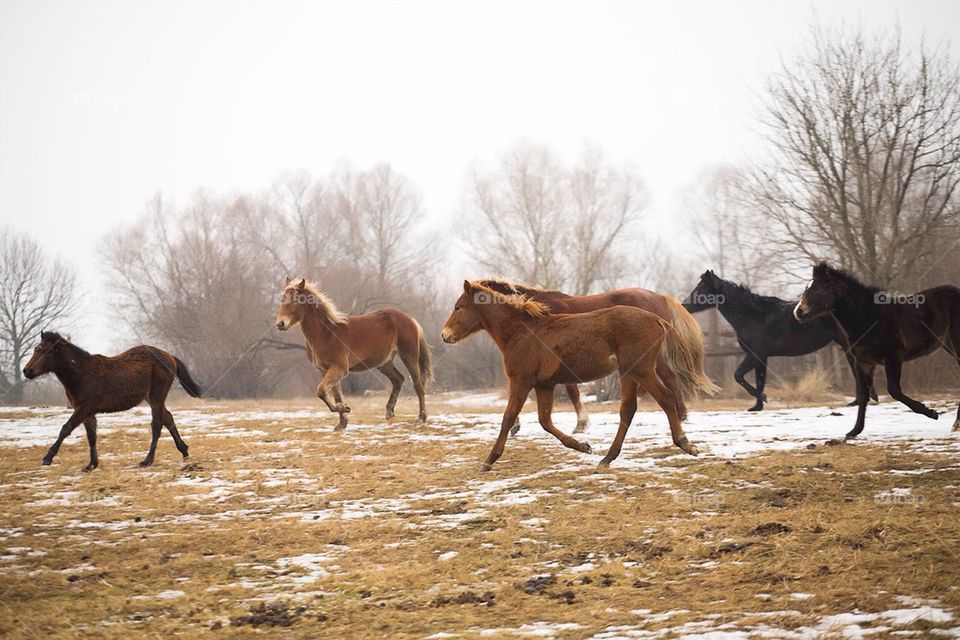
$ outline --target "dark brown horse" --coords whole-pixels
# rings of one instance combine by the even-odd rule
[[[152,438],[148,454],[139,466],[144,467],[152,465],[161,429],[165,426],[173,438],[177,448],[184,458],[188,457],[188,447],[179,434],[172,415],[165,407],[165,401],[175,377],[179,380],[185,391],[193,397],[201,397],[201,390],[191,377],[183,362],[166,351],[146,345],[138,346],[112,357],[89,353],[54,332],[41,332],[41,340],[23,371],[25,377],[30,380],[51,371],[63,385],[73,413],[62,427],[58,437],[43,459],[42,464],[50,465],[65,439],[81,423],[85,426],[91,459],[83,471],[91,471],[99,465],[96,444],[96,414],[117,412],[130,409],[146,399],[151,408],[152,416],[151,424]]]
[[[386,419],[391,419],[405,378],[392,361],[399,355],[412,380],[419,402],[419,422],[426,422],[424,386],[432,377],[431,354],[420,325],[411,317],[396,309],[383,309],[359,316],[346,316],[340,313],[329,298],[305,280],[295,282],[287,278],[276,322],[277,329],[285,331],[299,324],[305,337],[308,359],[324,374],[317,388],[317,395],[332,411],[339,414],[338,430],[345,429],[350,408],[343,403],[340,382],[348,373],[376,368],[392,383],[392,389],[386,405]]]
[[[479,283],[502,295],[522,295],[532,300],[546,304],[553,313],[582,313],[619,305],[632,306],[655,314],[669,323],[683,338],[694,357],[702,363],[704,355],[703,335],[698,323],[679,301],[672,297],[641,288],[626,288],[592,295],[574,296],[558,291],[541,289],[501,280],[485,279]],[[678,382],[683,393],[679,403],[680,419],[685,421],[687,411],[683,398],[696,397],[699,388],[711,394],[718,388],[708,381],[681,378]],[[588,413],[583,409],[577,384],[568,384],[565,389],[575,408],[578,419],[575,433],[583,431],[588,422]],[[676,376],[664,358],[659,358],[657,365],[657,373],[665,384],[672,385]],[[520,425],[516,425],[511,432],[516,433]]]
[[[607,467],[619,454],[628,428],[636,410],[638,391],[649,392],[668,417],[674,444],[694,456],[698,452],[683,433],[679,416],[679,385],[666,385],[657,374],[657,363],[662,357],[677,377],[699,381],[700,388],[708,388],[710,383],[683,337],[659,316],[633,307],[617,306],[585,313],[552,315],[546,305],[518,294],[504,295],[479,282],[464,281],[464,289],[443,329],[442,337],[446,343],[455,343],[481,330],[486,330],[501,350],[509,383],[509,397],[498,438],[481,469],[487,472],[502,454],[507,436],[529,392],[535,389],[540,425],[569,448],[586,453],[592,453],[591,447],[558,430],[552,423],[553,390],[556,385],[591,381],[618,371],[621,384],[620,428],[600,467]]]
[[[916,359],[943,348],[960,363],[960,288],[949,285],[935,287],[910,294],[889,293],[876,287],[864,285],[851,275],[821,262],[813,268],[813,278],[794,310],[797,320],[805,322],[830,313],[845,336],[865,385],[872,388],[875,366],[883,365],[890,395],[914,411],[933,419],[938,419],[938,412],[905,394],[900,385],[903,362]],[[858,436],[864,429],[867,395],[858,393],[858,415],[854,428],[845,436],[849,439]],[[953,426],[954,431],[960,430],[960,406]]]

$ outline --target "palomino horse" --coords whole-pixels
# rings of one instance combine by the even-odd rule
[[[62,427],[58,437],[43,459],[42,464],[50,465],[65,439],[81,423],[85,426],[91,460],[83,471],[90,471],[98,467],[96,441],[97,413],[110,413],[130,409],[146,399],[151,407],[152,417],[151,426],[152,438],[148,454],[139,466],[144,467],[152,465],[162,426],[167,428],[183,458],[188,458],[188,447],[181,438],[171,413],[165,408],[165,401],[175,376],[191,397],[201,397],[201,390],[191,377],[183,362],[166,351],[146,345],[137,346],[114,357],[90,354],[56,333],[43,331],[41,340],[23,371],[25,378],[32,379],[49,372],[53,372],[63,386],[73,413]]]
[[[801,324],[793,315],[794,303],[775,297],[756,294],[745,286],[720,278],[711,269],[702,274],[698,284],[682,305],[693,314],[715,306],[724,318],[734,329],[738,343],[745,353],[745,357],[735,371],[734,378],[756,401],[747,411],[761,411],[766,400],[765,389],[768,358],[775,356],[799,356],[814,352],[834,341],[847,351],[846,338],[831,317],[825,315],[811,322]],[[860,394],[870,394],[873,399],[877,398],[875,389],[864,387],[852,357],[848,354],[847,358],[856,382],[857,398],[851,405],[859,403]],[[745,377],[751,370],[755,371],[755,387],[749,384]]]
[[[558,384],[573,384],[597,379],[618,371],[621,384],[620,428],[600,467],[605,468],[619,455],[626,432],[635,413],[639,390],[648,392],[667,415],[674,443],[685,452],[696,455],[698,450],[686,439],[679,417],[679,386],[666,385],[657,374],[657,361],[663,357],[677,377],[691,380],[698,390],[708,390],[712,385],[681,335],[659,316],[633,307],[617,306],[585,313],[551,315],[547,305],[518,294],[504,295],[479,282],[464,281],[464,289],[443,329],[442,336],[446,343],[455,343],[481,330],[486,330],[501,350],[509,383],[509,397],[498,438],[481,469],[487,472],[502,454],[507,436],[516,419],[529,392],[535,389],[540,425],[569,448],[586,453],[592,453],[591,447],[558,430],[552,423],[553,388]]]
[[[348,373],[376,368],[389,379],[392,389],[386,405],[386,419],[391,419],[405,378],[392,361],[398,354],[409,373],[419,400],[419,422],[427,421],[423,387],[432,377],[431,355],[421,327],[414,319],[399,310],[388,308],[357,316],[345,316],[338,311],[330,299],[305,280],[295,282],[287,278],[276,322],[277,329],[286,331],[299,323],[304,334],[308,358],[324,374],[317,388],[317,395],[332,411],[339,414],[338,430],[345,429],[350,408],[343,403],[340,382]]]
[[[905,394],[900,385],[903,362],[920,358],[942,347],[960,363],[960,287],[945,285],[926,289],[913,294],[894,294],[863,284],[849,274],[821,262],[813,268],[813,278],[794,310],[795,317],[803,323],[830,313],[845,334],[864,382],[872,388],[875,366],[883,365],[889,393],[913,411],[934,419],[938,418],[937,412]],[[859,395],[858,414],[854,428],[845,435],[847,439],[857,437],[864,428],[867,398]],[[960,406],[953,426],[954,431],[960,430]]]
[[[633,306],[655,314],[669,323],[682,336],[690,351],[699,361],[703,360],[704,349],[702,331],[694,318],[675,298],[639,288],[620,289],[592,295],[574,296],[558,291],[540,289],[505,281],[486,279],[479,283],[505,296],[517,294],[547,305],[552,313],[582,313],[618,305]],[[583,432],[588,422],[588,415],[582,406],[577,384],[567,384],[566,391],[575,408],[578,419],[575,433]],[[682,393],[679,403],[679,412],[681,421],[685,420],[687,411],[683,399],[697,396],[697,386],[695,381],[681,377],[679,383]],[[676,375],[668,365],[666,359],[660,358],[657,364],[657,375],[669,386],[673,386]],[[707,386],[711,393],[718,389],[714,386]],[[516,433],[520,425],[516,425],[511,433]]]

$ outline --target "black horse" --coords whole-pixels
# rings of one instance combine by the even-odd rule
[[[813,279],[793,311],[797,320],[814,322],[831,314],[846,335],[862,379],[872,385],[874,371],[877,365],[883,365],[889,393],[913,411],[934,419],[938,418],[937,412],[905,394],[900,385],[903,362],[925,356],[942,347],[960,362],[960,287],[946,285],[930,288],[908,295],[888,293],[878,288],[865,285],[847,273],[821,262],[813,268]],[[855,426],[845,437],[855,438],[864,428],[866,401],[861,398]],[[960,430],[960,406],[953,426],[954,431]]]
[[[757,401],[748,411],[761,411],[766,398],[764,393],[768,358],[774,356],[799,356],[811,353],[834,341],[845,348],[846,342],[833,319],[827,315],[802,325],[793,315],[794,304],[776,297],[759,295],[750,291],[747,287],[720,278],[711,269],[702,274],[697,286],[682,304],[692,314],[715,306],[735,331],[739,345],[746,355],[734,373],[735,380]],[[872,384],[867,388],[863,387],[852,357],[847,357],[857,383],[857,398],[852,404],[857,404],[861,398],[876,397]],[[751,370],[755,371],[756,388],[748,383],[745,377]]]

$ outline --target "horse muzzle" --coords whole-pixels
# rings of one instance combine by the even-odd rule
[[[441,335],[443,342],[449,344],[453,344],[457,342],[457,340],[453,333],[446,328],[444,328]]]
[[[23,370],[23,374],[26,379],[32,379],[36,377],[37,377],[37,375],[33,370],[26,366]]]
[[[276,328],[281,331],[285,331],[287,330],[287,326],[284,321],[281,320],[276,323]]]

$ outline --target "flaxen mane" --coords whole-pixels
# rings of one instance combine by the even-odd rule
[[[306,282],[303,288],[299,289],[295,283],[291,283],[287,288],[288,291],[292,289],[307,297],[303,302],[316,308],[333,324],[346,324],[348,317],[339,311],[333,302],[326,294],[319,290],[316,284],[311,282]]]
[[[542,318],[550,314],[549,306],[541,302],[534,300],[527,296],[515,292],[506,294],[505,291],[516,291],[507,283],[501,283],[497,281],[491,281],[503,286],[502,290],[488,285],[490,281],[479,280],[470,282],[474,289],[487,293],[491,298],[490,302],[504,303],[513,308],[524,312],[532,318]]]

